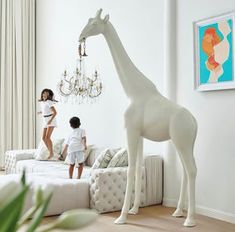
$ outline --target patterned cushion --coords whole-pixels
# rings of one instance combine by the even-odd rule
[[[127,149],[125,148],[121,149],[113,156],[113,157],[109,163],[107,167],[109,168],[110,167],[121,167],[128,166],[128,156]]]
[[[92,167],[93,169],[98,168],[106,168],[108,165],[114,154],[115,153],[111,153],[110,149],[106,149],[102,151],[95,161]]]

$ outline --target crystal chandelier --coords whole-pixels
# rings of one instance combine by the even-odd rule
[[[84,57],[86,57],[87,56],[86,51],[86,47],[85,40],[81,43],[79,43],[78,50],[78,55],[79,55],[74,73],[73,75],[69,75],[66,69],[62,75],[61,79],[58,84],[58,93],[60,94],[61,98],[62,101],[67,102],[70,98],[77,103],[91,102],[92,103],[101,95],[102,91],[102,84],[100,78],[100,76],[97,70],[95,70],[91,77],[88,77],[85,72],[85,66]]]

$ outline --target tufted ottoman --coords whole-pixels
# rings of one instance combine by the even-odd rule
[[[90,207],[95,209],[101,213],[116,211],[121,209],[124,201],[127,179],[127,167],[120,167],[118,168],[113,168],[97,169],[91,170],[90,185]],[[162,160],[160,156],[153,155],[144,156],[144,165],[142,171],[141,195],[140,200],[140,206],[146,206],[150,205],[159,204],[162,202]],[[134,200],[134,188],[132,194],[132,205]]]

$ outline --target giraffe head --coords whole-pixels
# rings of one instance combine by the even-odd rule
[[[101,19],[101,15],[102,9],[100,9],[99,11],[98,9],[96,16],[93,18],[91,18],[89,19],[87,24],[82,31],[79,38],[79,42],[81,42],[87,38],[91,36],[94,36],[103,33],[105,25],[108,21],[109,19],[109,15],[106,15],[104,19]]]

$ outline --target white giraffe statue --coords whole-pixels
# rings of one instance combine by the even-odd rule
[[[188,208],[187,217],[184,223],[185,226],[195,226],[195,181],[197,171],[193,154],[193,149],[197,131],[197,122],[190,112],[186,109],[170,101],[160,94],[153,83],[142,74],[132,62],[125,50],[121,42],[117,33],[112,25],[109,21],[109,15],[106,15],[104,19],[101,19],[101,15],[102,9],[100,9],[94,18],[90,18],[87,24],[80,34],[79,41],[81,42],[91,36],[103,34],[107,42],[110,49],[117,72],[126,95],[130,98],[131,102],[124,115],[127,136],[128,154],[129,163],[127,175],[127,183],[125,197],[120,217],[114,222],[117,224],[122,224],[126,222],[127,214],[137,214],[139,209],[140,201],[143,149],[143,137],[153,141],[161,141],[172,140],[178,152],[184,170],[183,175],[179,200],[176,211],[172,215],[176,217],[182,217],[185,198],[186,187],[188,186],[188,197],[189,201]],[[132,188],[135,181],[135,197],[133,206],[130,210]]]

